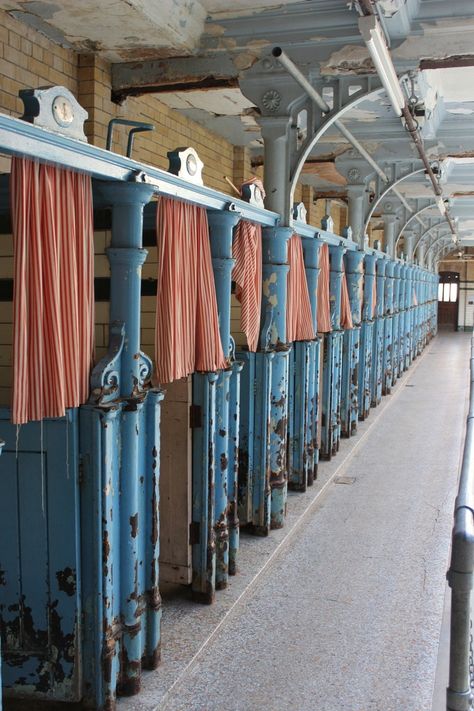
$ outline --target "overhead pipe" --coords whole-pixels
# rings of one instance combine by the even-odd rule
[[[280,47],[273,47],[272,54],[304,90],[312,101],[326,114],[330,112],[331,108],[296,65]],[[390,183],[389,178],[387,175],[351,132],[346,127],[340,120],[335,120],[334,125],[346,139],[358,152],[374,170],[384,183]],[[394,188],[393,192],[400,200],[406,209],[412,214],[413,210],[404,197],[398,190]]]

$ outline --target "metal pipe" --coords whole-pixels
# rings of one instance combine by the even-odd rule
[[[473,395],[474,373],[474,337],[471,341],[470,379],[470,400],[458,494],[455,505],[451,560],[448,575],[448,582],[451,589],[451,620],[449,685],[447,689],[447,710],[471,709],[470,649],[471,639],[471,599],[474,571],[474,525],[473,508],[474,504],[472,492],[474,487],[474,399]]]
[[[432,184],[434,192],[436,196],[442,196],[442,190],[438,180],[434,173],[424,148],[423,141],[417,127],[417,125],[411,114],[407,104],[406,104],[402,111],[402,115],[405,121],[406,128],[410,135],[415,145],[425,168],[427,174]],[[446,208],[446,219],[450,227],[451,233],[457,237],[457,233],[455,225],[448,208]]]

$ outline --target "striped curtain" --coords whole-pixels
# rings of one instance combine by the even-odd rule
[[[310,340],[315,338],[312,322],[312,314],[305,269],[301,237],[294,233],[288,243],[288,259],[289,267],[288,280],[286,324],[287,330],[286,338],[287,342]]]
[[[94,305],[93,286],[93,218],[91,181],[89,176],[22,158],[12,158],[10,187],[14,248],[13,351],[14,372],[13,377],[12,420],[16,425],[49,417],[64,417],[66,408],[80,406],[89,396],[89,377],[93,356]]]
[[[241,331],[246,334],[249,351],[255,352],[258,346],[260,327],[260,320],[262,293],[262,233],[261,226],[241,219],[234,232],[233,247],[233,256],[235,260],[232,277],[236,285],[235,296],[241,304]]]
[[[343,329],[353,329],[353,323],[350,303],[348,287],[347,282],[347,277],[345,272],[344,263],[342,266],[341,295],[341,315],[340,324]]]
[[[158,204],[157,222],[158,273],[155,341],[156,369],[156,380],[161,383],[167,383],[198,371],[213,371],[227,367],[220,338],[216,295],[212,264],[206,209],[161,196]]]
[[[324,333],[332,331],[330,309],[330,274],[329,249],[327,244],[323,244],[320,249],[319,265],[320,269],[318,282],[317,303],[317,327],[319,333]]]

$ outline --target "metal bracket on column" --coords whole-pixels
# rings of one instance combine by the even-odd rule
[[[117,398],[120,388],[120,380],[121,354],[124,346],[125,330],[125,326],[123,322],[114,322],[110,327],[109,345],[107,353],[96,365],[92,371],[90,380],[91,392],[88,403],[95,405],[105,405],[111,402]]]
[[[150,383],[153,371],[153,362],[151,358],[146,354],[143,351],[139,351],[139,371],[138,390],[142,390],[146,388]]]
[[[312,83],[324,95],[332,110],[325,114],[305,93],[292,77],[281,71],[281,66],[276,58],[269,56],[256,63],[240,80],[241,92],[258,107],[262,116],[262,123],[272,117],[282,119],[286,116],[291,124],[287,140],[288,156],[287,173],[284,177],[290,195],[287,204],[291,211],[294,201],[294,193],[303,166],[314,147],[327,130],[348,112],[367,100],[373,100],[384,91],[376,75],[361,77],[332,77]],[[282,216],[284,223],[290,221],[291,217],[290,213]]]

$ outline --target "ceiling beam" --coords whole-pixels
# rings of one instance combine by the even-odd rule
[[[449,57],[434,59],[422,59],[420,62],[420,70],[431,69],[441,69],[452,68],[469,67],[474,66],[474,55],[454,55]]]
[[[142,61],[116,64],[112,65],[112,100],[119,104],[128,96],[137,96],[149,93],[171,92],[212,89],[219,88],[232,88],[238,86],[238,77],[239,71],[228,55],[222,55],[219,59],[213,58],[186,57],[173,59]]]

